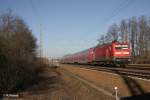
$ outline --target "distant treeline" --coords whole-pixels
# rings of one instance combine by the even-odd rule
[[[115,40],[123,42],[129,42],[131,47],[132,52],[131,53],[133,63],[150,63],[150,18],[144,17],[146,16],[142,16],[138,18],[137,17],[133,17],[129,19],[125,20],[123,20],[118,24],[114,24],[111,26],[109,28],[107,33],[100,36],[99,40],[98,38],[99,44],[107,43]]]
[[[28,27],[24,21],[19,17],[15,15],[14,15],[10,12],[8,12],[0,15],[0,93],[8,93],[17,91],[22,88],[26,87],[28,85],[36,78],[38,73],[40,70],[39,62],[37,58],[36,50],[37,46],[36,44],[36,40],[32,34],[32,32]]]

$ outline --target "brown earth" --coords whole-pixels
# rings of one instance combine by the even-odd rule
[[[62,65],[62,67],[60,67],[72,73],[76,74],[85,79],[97,85],[98,86],[103,88],[104,89],[113,93],[115,93],[114,87],[117,86],[118,88],[119,96],[122,97],[137,95],[145,94],[146,93],[150,93],[150,80],[148,81],[132,78],[119,75],[116,73],[117,74],[112,74],[105,72],[93,70],[82,68],[77,67],[77,65]]]
[[[113,100],[113,98],[109,97],[102,93],[101,93],[85,84],[82,82],[70,76],[62,70],[58,68],[52,68],[48,67],[50,68],[45,68],[44,72],[40,76],[40,77],[35,84],[31,87],[22,92],[18,93],[20,94],[20,97],[18,98],[4,98],[1,100]]]

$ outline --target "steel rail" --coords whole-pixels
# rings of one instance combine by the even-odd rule
[[[110,67],[103,67],[99,66],[87,65],[77,65],[81,68],[85,68],[95,70],[107,72],[114,73],[120,75],[128,76],[132,76],[144,79],[150,79],[150,70],[144,69],[130,68],[125,68],[127,67],[123,68],[119,67],[120,68]]]

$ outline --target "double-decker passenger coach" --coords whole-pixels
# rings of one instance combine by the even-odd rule
[[[128,43],[114,41],[110,43],[101,44],[103,45],[98,45],[92,48],[79,52],[66,56],[65,55],[62,59],[63,63],[71,63],[88,64],[102,64],[117,65],[115,64],[124,65],[130,63],[131,60],[130,55],[130,47]]]

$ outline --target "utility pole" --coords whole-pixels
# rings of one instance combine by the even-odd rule
[[[42,59],[43,50],[42,41],[42,25],[40,23],[40,58]]]

